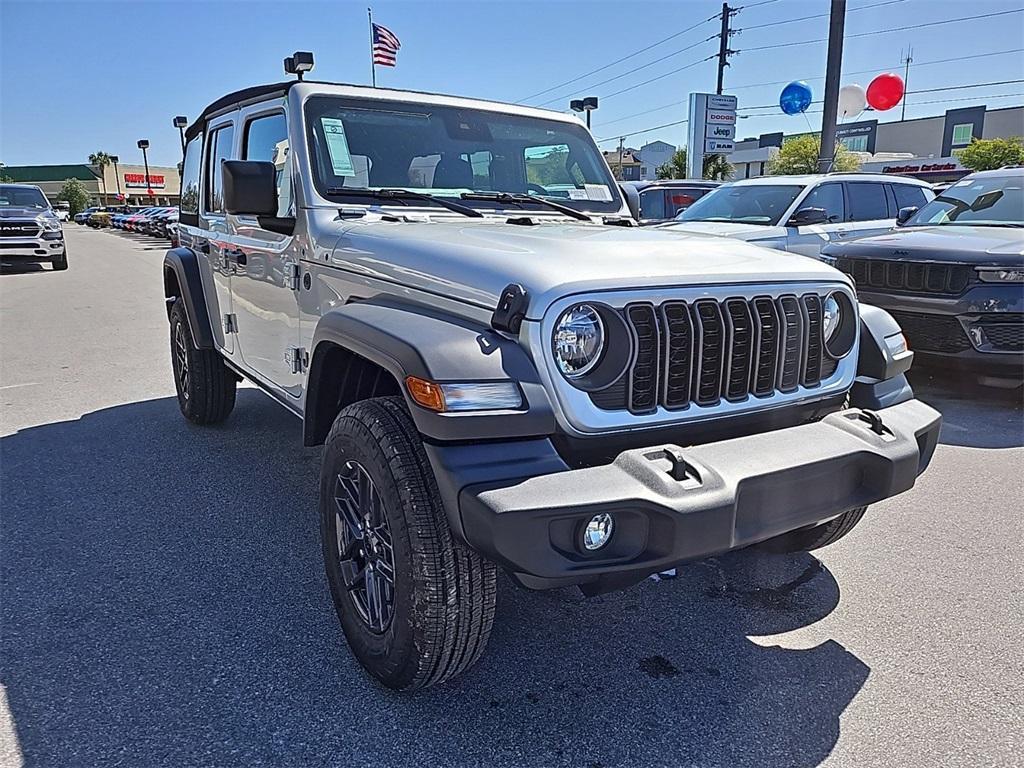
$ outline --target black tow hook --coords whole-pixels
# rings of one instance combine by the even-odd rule
[[[855,418],[860,421],[865,422],[870,430],[881,437],[885,440],[893,440],[895,436],[891,429],[886,426],[878,413],[872,410],[866,409],[860,409],[857,413]]]

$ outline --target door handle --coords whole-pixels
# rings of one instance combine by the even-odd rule
[[[227,262],[231,262],[243,266],[247,264],[247,255],[242,249],[224,249],[223,252],[224,257]]]
[[[203,241],[199,246],[199,250],[206,255],[210,255],[210,246],[209,241]]]

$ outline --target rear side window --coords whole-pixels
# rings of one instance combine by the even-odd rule
[[[658,220],[668,218],[666,215],[665,196],[665,191],[658,189],[640,193],[640,215],[641,219],[656,219]]]
[[[673,218],[681,211],[687,208],[710,190],[705,188],[693,187],[677,188],[673,187],[666,190],[667,201],[666,206],[666,219]]]
[[[923,188],[906,184],[894,184],[892,188],[894,192],[897,205],[897,209],[908,207],[922,207],[929,201]]]
[[[274,162],[278,189],[278,207],[277,216],[284,217],[290,215],[292,206],[291,163],[286,119],[284,113],[275,113],[250,120],[245,126],[243,159]]]
[[[180,208],[183,213],[197,214],[199,205],[201,157],[202,151],[202,137],[201,134],[187,143],[183,164],[181,186]]]
[[[227,125],[210,133],[208,144],[208,159],[206,179],[205,211],[213,213],[223,213],[223,178],[221,170],[221,161],[231,158],[231,154],[233,138],[233,125]]]
[[[847,183],[847,189],[849,201],[848,221],[867,221],[889,218],[888,208],[884,185],[880,183],[862,182]]]
[[[805,199],[800,205],[800,208],[820,208],[825,209],[828,223],[839,223],[846,220],[845,207],[842,185],[838,183],[827,183],[816,187]],[[883,208],[885,202],[883,195]]]

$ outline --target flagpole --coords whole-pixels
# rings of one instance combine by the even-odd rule
[[[375,67],[373,49],[373,33],[372,10],[369,6],[367,9],[369,22],[370,48],[371,70],[371,78],[372,86],[376,88],[375,73]]]

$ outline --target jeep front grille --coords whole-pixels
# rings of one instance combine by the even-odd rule
[[[817,294],[764,296],[751,298],[701,299],[691,302],[669,300],[657,306],[647,303],[628,304],[622,312],[633,338],[635,356],[621,380],[604,390],[591,394],[591,401],[602,410],[626,410],[638,414],[655,412],[659,406],[668,410],[686,409],[691,405],[712,406],[724,400],[737,403],[752,397],[767,397],[780,392],[794,392],[800,387],[815,387],[834,374],[839,364],[825,353],[822,335],[822,300]]]
[[[972,269],[969,265],[945,264],[906,261],[839,257],[836,262],[836,267],[853,278],[858,288],[886,291],[954,295],[961,294],[971,281]]]

